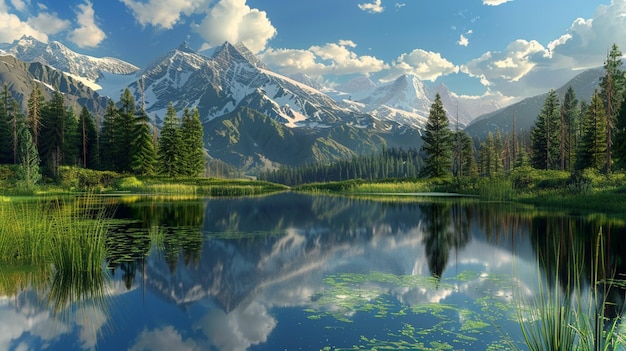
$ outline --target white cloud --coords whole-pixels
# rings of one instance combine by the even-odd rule
[[[76,12],[78,16],[76,20],[78,27],[71,31],[68,35],[68,39],[80,47],[96,47],[106,38],[106,34],[101,30],[95,22],[95,13],[93,9],[91,1],[87,1],[83,4],[79,4]]]
[[[145,2],[141,0],[119,0],[123,3],[130,9],[138,22],[143,26],[149,25],[166,29],[172,29],[174,25],[178,23],[181,19],[182,14],[188,16],[197,11],[205,11],[211,0],[149,0]]]
[[[260,55],[261,59],[271,66],[278,67],[282,74],[304,73],[311,75],[326,75],[330,74],[341,75],[358,73],[363,74],[369,74],[378,72],[389,67],[383,61],[369,55],[359,56],[349,49],[356,47],[355,43],[349,40],[341,40],[337,43],[328,43],[322,46],[313,46],[305,50],[283,49],[268,49]]]
[[[163,351],[167,350],[198,351],[205,349],[192,340],[183,340],[181,334],[171,326],[166,326],[166,327],[152,331],[144,330],[137,338],[134,345],[128,351],[139,351],[148,350]]]
[[[56,14],[44,13],[40,13],[35,17],[30,17],[27,21],[27,23],[37,30],[44,32],[49,35],[53,35],[65,30],[69,28],[71,23],[67,20],[60,19]]]
[[[273,316],[269,314],[266,307],[257,301],[253,301],[243,309],[238,308],[232,311],[227,314],[220,309],[217,308],[213,310],[196,323],[195,327],[203,331],[204,333],[219,350],[226,351],[244,351],[250,348],[250,346],[266,342],[269,334],[273,331],[277,324],[277,322]]]
[[[467,47],[469,44],[469,40],[462,34],[461,33],[459,40],[457,42],[458,45]]]
[[[370,13],[381,13],[384,11],[384,7],[382,5],[382,0],[375,0],[373,1],[375,2],[369,3],[358,4],[358,6],[361,10],[366,11]]]
[[[485,5],[492,6],[498,6],[513,0],[483,0],[483,4]]]
[[[23,21],[17,16],[8,12],[4,1],[0,1],[0,42],[11,42],[22,37],[24,35],[31,36],[43,42],[47,42],[49,38],[47,34],[37,29],[27,22]]]
[[[406,3],[395,3],[394,5],[396,9],[401,9],[401,8],[406,6]]]
[[[389,74],[385,79],[392,79],[401,74],[413,74],[423,80],[435,81],[438,77],[459,72],[459,67],[442,57],[441,54],[423,50],[421,49],[415,49],[410,53],[406,53],[399,56],[393,64]]]
[[[575,19],[565,33],[543,45],[535,41],[517,40],[508,45],[503,52],[487,52],[480,57],[469,62],[462,67],[462,72],[479,79],[484,86],[508,96],[526,96],[540,94],[559,87],[564,84],[581,70],[601,66],[611,45],[615,42],[623,51],[626,46],[626,38],[623,34],[623,30],[626,26],[626,0],[612,0],[611,4],[598,6],[592,18],[587,19],[579,18]]]
[[[208,46],[216,46],[222,44],[225,40],[233,43],[240,42],[244,43],[252,52],[258,52],[262,50],[266,47],[268,41],[277,33],[276,29],[272,24],[268,18],[266,12],[251,8],[246,5],[246,0],[221,0],[207,12],[207,15],[195,29],[202,38],[207,41]]]
[[[28,4],[25,1],[21,0],[10,0],[11,3],[14,8],[19,11],[23,11],[26,10]]]

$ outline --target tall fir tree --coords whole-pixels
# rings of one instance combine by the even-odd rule
[[[576,169],[594,168],[599,170],[606,166],[606,134],[607,116],[604,104],[599,93],[595,92],[587,109],[584,117],[582,129],[582,134],[577,157]]]
[[[53,175],[57,175],[59,166],[63,163],[63,153],[65,137],[66,111],[64,105],[64,96],[57,90],[55,90],[51,99],[46,103],[42,112],[42,125],[39,151],[42,164],[49,173]]]
[[[97,147],[97,132],[94,118],[90,111],[84,105],[79,116],[79,120],[77,125],[78,129],[77,133],[79,136],[79,144],[80,148],[79,153],[79,163],[83,168],[98,169],[98,159],[99,157]]]
[[[424,164],[424,172],[427,177],[439,177],[444,176],[450,173],[452,152],[452,133],[449,127],[449,121],[443,106],[440,95],[437,93],[434,101],[431,106],[423,137],[422,151],[425,155]]]
[[[10,163],[12,157],[11,142],[11,138],[10,125],[8,117],[8,104],[11,98],[8,87],[8,83],[4,83],[1,95],[0,96],[0,164],[6,164]]]
[[[70,165],[74,166],[80,164],[79,156],[80,154],[81,142],[79,130],[79,119],[75,112],[74,108],[73,106],[66,109],[63,122],[63,144],[62,148],[63,156],[63,165]]]
[[[192,113],[187,109],[184,110],[181,122],[181,136],[183,153],[182,151],[181,174],[189,176],[198,176],[204,169],[204,152],[203,129],[198,109],[195,107]]]
[[[579,104],[574,90],[572,86],[569,86],[564,96],[562,106],[565,135],[564,146],[565,170],[571,171],[574,167],[578,140],[579,118]]]
[[[38,151],[33,139],[30,128],[28,128],[26,123],[21,123],[19,127],[19,133],[18,131],[19,138],[18,159],[19,165],[17,173],[18,184],[22,187],[28,189],[32,189],[42,178],[40,171],[40,160]]]
[[[611,157],[611,153],[613,141],[613,133],[616,123],[616,121],[624,94],[624,87],[626,79],[624,76],[624,72],[621,68],[622,64],[621,58],[622,54],[617,45],[613,44],[604,64],[605,74],[600,80],[600,94],[604,103],[607,117],[606,134],[605,166],[603,171],[610,173],[612,164]]]
[[[117,134],[116,138],[117,148],[116,146],[117,167],[116,171],[123,172],[128,172],[132,171],[131,164],[135,150],[130,147],[133,143],[133,140],[137,131],[136,124],[136,111],[135,100],[127,87],[120,97],[119,108],[115,121]]]
[[[623,99],[619,111],[616,122],[615,135],[613,147],[612,151],[616,159],[615,166],[616,168],[624,170],[626,169],[626,99]]]
[[[163,123],[159,140],[158,145],[157,157],[158,161],[158,169],[160,173],[170,177],[175,176],[180,174],[182,146],[182,142],[180,128],[180,122],[172,103],[170,103],[167,110]]]
[[[27,123],[33,137],[33,141],[38,147],[39,143],[39,135],[41,127],[42,109],[45,102],[42,92],[38,84],[33,84],[33,88],[29,97],[27,104]]]
[[[100,169],[109,170],[117,170],[117,159],[118,151],[122,146],[118,141],[118,134],[116,128],[116,123],[118,111],[113,100],[108,100],[103,117],[99,138],[99,157]]]
[[[559,138],[560,134],[560,108],[558,98],[555,90],[550,90],[546,99],[531,131],[531,162],[533,167],[537,169],[558,169],[560,166]]]
[[[468,134],[464,132],[460,132],[460,143],[461,147],[460,154],[460,176],[473,177],[478,175],[478,170],[476,162],[474,155],[474,146],[473,142],[471,138]]]
[[[140,109],[136,117],[135,126],[135,137],[133,138],[132,145],[133,152],[131,162],[131,169],[134,174],[143,175],[153,174],[156,162],[156,153],[152,138],[152,127],[149,117],[143,109]]]

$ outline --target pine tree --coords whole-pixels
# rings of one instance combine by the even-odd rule
[[[560,121],[559,102],[555,90],[551,90],[545,100],[542,108],[531,131],[531,162],[533,167],[537,169],[557,169],[559,166],[559,141]]]
[[[575,163],[575,158],[577,147],[578,138],[579,112],[578,101],[575,93],[572,87],[569,86],[564,96],[562,108],[563,112],[563,119],[565,126],[564,154],[565,160],[565,169],[571,171]]]
[[[81,145],[81,140],[79,130],[79,118],[75,115],[74,107],[69,107],[66,111],[63,122],[63,142],[62,147],[63,157],[62,155],[63,165],[79,165],[81,160],[79,160]]]
[[[79,164],[84,168],[96,169],[98,157],[97,150],[97,134],[95,122],[93,116],[87,108],[83,106],[79,117],[78,126],[78,133],[80,142],[79,159]]]
[[[31,134],[31,132],[24,122],[19,127],[19,148],[18,157],[19,167],[17,173],[18,182],[26,189],[31,189],[36,183],[40,181],[42,177],[40,171],[40,160],[36,145]]]
[[[184,109],[181,125],[181,135],[183,152],[182,155],[182,168],[181,170],[182,174],[190,176],[196,176],[204,170],[204,152],[203,129],[198,109],[196,107],[191,114],[188,109]]]
[[[156,160],[156,154],[152,138],[152,128],[149,117],[144,110],[140,110],[136,116],[135,129],[136,127],[135,135],[132,144],[133,153],[131,163],[131,169],[134,174],[144,175],[153,174]]]
[[[63,150],[65,135],[65,131],[66,113],[64,105],[64,96],[56,89],[51,100],[45,104],[42,114],[42,125],[39,152],[42,163],[51,174],[57,175],[59,166],[63,163]]]
[[[11,135],[9,126],[10,126],[8,118],[8,103],[10,98],[8,86],[5,82],[2,92],[0,96],[0,164],[12,163],[11,162],[12,153],[11,148]]]
[[[606,130],[605,164],[604,169],[609,174],[611,170],[611,162],[612,136],[614,128],[624,94],[625,79],[624,73],[621,69],[622,64],[621,59],[622,54],[617,45],[613,44],[610,51],[607,56],[607,59],[604,65],[605,71],[605,75],[601,77],[600,84],[601,90],[600,94],[604,103],[607,117]]]
[[[425,154],[424,167],[424,173],[430,177],[440,177],[450,173],[452,146],[451,139],[452,137],[448,119],[442,103],[440,95],[437,92],[435,99],[431,107],[428,119],[424,132],[422,150]]]
[[[160,173],[171,177],[179,174],[180,170],[180,164],[182,148],[180,128],[180,122],[172,103],[170,103],[167,110],[163,123],[159,140],[157,155],[159,168],[158,168]]]
[[[34,84],[29,98],[27,104],[27,122],[32,134],[35,145],[39,146],[39,135],[41,127],[42,110],[45,103],[44,97],[38,84]]]
[[[113,170],[117,169],[117,150],[120,146],[117,139],[118,135],[116,128],[116,122],[118,111],[113,100],[108,100],[104,114],[99,139],[100,143],[99,148],[99,152],[100,168],[106,170]]]
[[[615,167],[621,169],[626,169],[626,99],[623,99],[619,111],[616,122],[616,131],[614,140],[614,144],[612,149],[614,157],[616,158]]]
[[[460,172],[462,176],[466,176],[473,177],[478,175],[478,171],[477,166],[474,155],[474,145],[469,135],[465,132],[461,132],[461,136],[460,140],[461,146],[461,153],[460,160],[461,172]]]
[[[596,92],[592,97],[589,107],[587,108],[583,123],[583,132],[579,148],[577,159],[576,169],[582,169],[589,168],[602,169],[606,163],[606,133],[607,117],[604,105],[600,95]]]
[[[137,131],[135,114],[136,112],[135,100],[127,87],[120,97],[119,109],[115,121],[116,138],[114,147],[117,160],[117,166],[115,170],[121,172],[131,172],[131,162],[135,151],[130,147],[133,143],[133,140]]]

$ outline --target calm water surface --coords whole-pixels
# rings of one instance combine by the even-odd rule
[[[14,290],[0,293],[0,350],[303,350],[372,348],[479,350],[507,349],[507,342],[522,341],[516,318],[516,304],[534,295],[538,276],[557,287],[555,245],[565,237],[590,248],[593,234],[601,228],[611,241],[610,258],[623,273],[626,249],[623,219],[523,208],[510,204],[477,202],[465,199],[403,198],[369,199],[283,193],[265,197],[215,199],[169,202],[132,198],[120,201],[108,240],[107,280],[92,287],[93,298],[75,298],[70,291],[60,308],[51,299],[53,289],[33,272],[17,283]],[[619,310],[624,306],[623,291],[616,291],[611,298]]]

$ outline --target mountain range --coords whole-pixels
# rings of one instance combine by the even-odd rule
[[[357,77],[330,90],[306,75],[285,76],[272,71],[242,44],[225,43],[205,55],[196,52],[185,43],[166,52],[143,69],[119,59],[91,57],[74,52],[58,42],[42,43],[31,37],[24,37],[10,44],[0,45],[0,54],[4,62],[12,60],[12,64],[5,64],[1,79],[9,84],[14,95],[24,104],[33,83],[41,82],[49,89],[57,87],[68,97],[67,101],[87,106],[100,116],[107,97],[117,100],[126,87],[155,121],[161,121],[170,102],[179,110],[197,107],[203,120],[206,148],[210,157],[224,161],[242,170],[249,171],[318,162],[330,162],[360,154],[377,153],[384,147],[418,148],[421,144],[421,135],[435,95],[440,95],[453,127],[457,125],[479,135],[490,128],[506,129],[510,114],[515,110],[518,126],[526,126],[525,121],[534,121],[543,100],[539,96],[502,109],[494,101],[462,98],[452,93],[443,85],[432,86],[411,75],[403,75],[393,81],[377,84],[366,77]],[[580,75],[578,85],[597,86],[597,72],[589,71]]]

